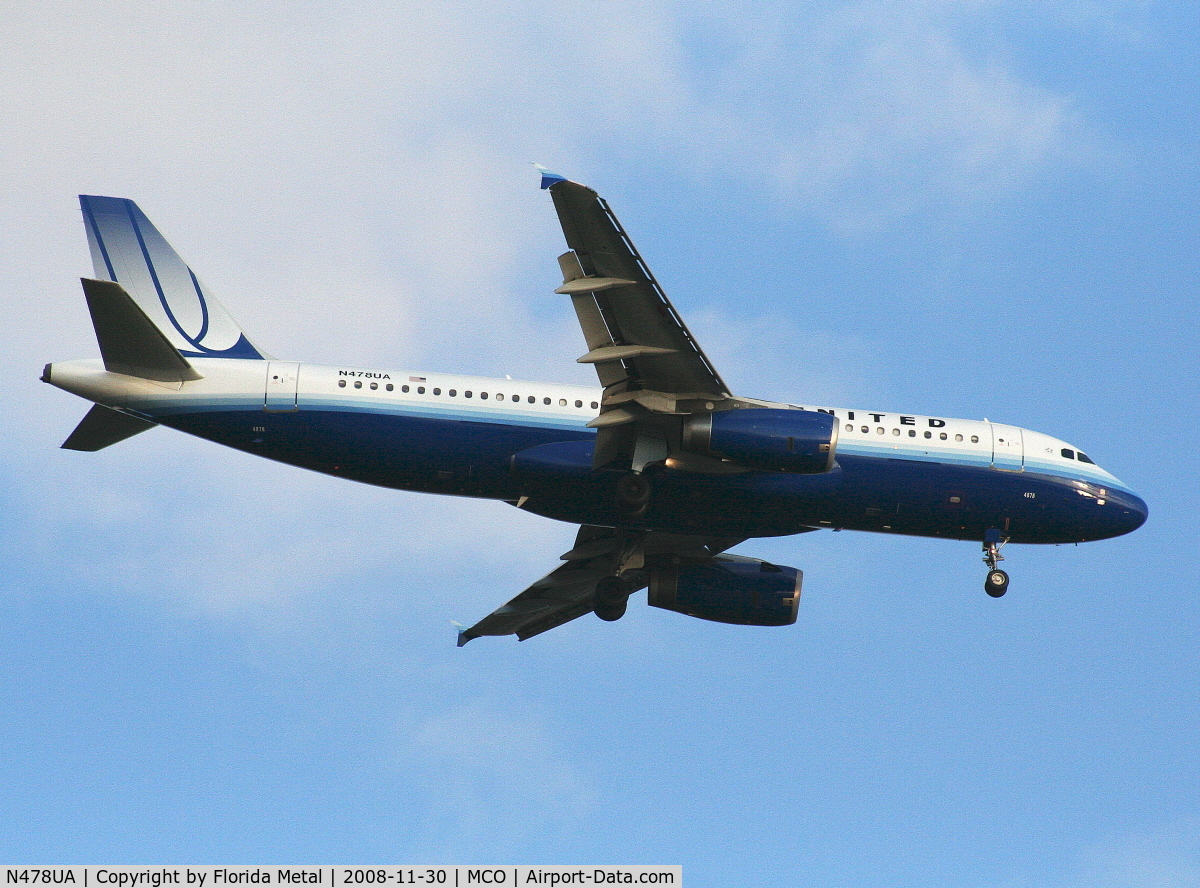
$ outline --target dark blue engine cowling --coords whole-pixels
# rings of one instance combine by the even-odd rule
[[[815,411],[768,408],[750,408],[725,411],[691,419],[684,428],[683,448],[701,454],[724,458],[748,468],[804,474],[822,473],[833,469],[838,433],[837,420],[833,415]]]
[[[757,559],[725,555],[704,564],[674,566],[650,571],[648,601],[650,605],[712,621],[745,625],[774,626],[790,625],[796,621],[803,574],[795,568],[774,565]]]

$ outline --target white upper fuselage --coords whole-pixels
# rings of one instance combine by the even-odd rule
[[[438,373],[367,369],[290,362],[195,358],[191,361],[204,378],[180,383],[161,383],[106,371],[99,359],[52,364],[52,384],[107,406],[128,410],[153,419],[183,412],[239,410],[271,412],[302,410],[404,415],[442,420],[585,431],[600,409],[601,388]],[[763,406],[790,407],[831,413],[839,419],[838,454],[990,468],[1001,471],[1038,473],[1131,492],[1122,482],[1089,460],[1074,445],[1042,433],[994,422],[858,409],[778,404],[762,401]]]

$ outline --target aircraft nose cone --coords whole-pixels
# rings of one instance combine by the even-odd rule
[[[1141,527],[1146,521],[1148,517],[1148,507],[1145,501],[1136,494],[1124,492],[1109,492],[1110,501],[1115,508],[1113,515],[1113,536],[1129,533]]]

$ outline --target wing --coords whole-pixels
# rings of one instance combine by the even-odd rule
[[[670,558],[704,561],[739,543],[743,539],[687,536],[641,531],[630,531],[584,525],[579,530],[574,547],[561,557],[565,563],[530,586],[506,604],[472,626],[459,632],[458,643],[460,647],[476,637],[514,634],[522,641],[594,611],[596,585],[604,577],[620,576],[631,594],[648,585],[647,561],[652,564],[655,559]]]
[[[687,417],[738,404],[666,296],[606,202],[591,189],[542,170],[542,187],[550,191],[570,251],[558,258],[565,282],[555,292],[571,297],[589,350],[578,362],[593,364],[605,391],[599,416],[588,425],[598,429],[594,463],[595,467],[625,459],[635,471],[678,450],[682,426]],[[522,641],[595,610],[597,585],[605,578],[620,577],[630,594],[648,586],[650,570],[659,559],[703,563],[743,540],[586,526],[580,528],[574,548],[560,557],[566,562],[481,621],[459,633],[459,646],[479,636],[515,634]]]
[[[542,170],[542,184],[551,194],[569,250],[559,260],[565,283],[555,291],[571,297],[589,350],[578,362],[594,364],[604,391],[600,415],[588,425],[598,429],[595,463],[597,467],[628,458],[635,471],[676,449],[671,446],[683,417],[730,405],[730,392],[646,265],[606,201],[590,188]]]

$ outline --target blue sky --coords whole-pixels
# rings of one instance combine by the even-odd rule
[[[283,4],[14,3],[6,10],[4,115],[0,127],[3,431],[0,568],[0,859],[24,862],[681,863],[688,886],[1187,886],[1200,884],[1200,612],[1193,577],[1198,436],[1200,20],[1189,4],[1159,2],[653,3],[583,0],[565,3]],[[705,623],[635,604],[616,625],[587,618],[525,643],[485,638],[457,650],[449,620],[474,621],[554,565],[574,531],[500,505],[374,490],[278,466],[160,429],[94,455],[58,450],[87,405],[36,381],[42,364],[96,353],[77,279],[91,271],[76,193],[133,197],[261,345],[291,359],[591,383],[570,308],[553,295],[562,236],[531,163],[537,160],[604,193],[723,376],[740,393],[784,400],[1006,421],[1070,440],[1146,497],[1151,521],[1133,536],[1079,547],[1010,547],[1011,593],[988,599],[977,545],[839,533],[744,543],[737,551],[802,568],[807,576],[797,625],[759,630]]]

